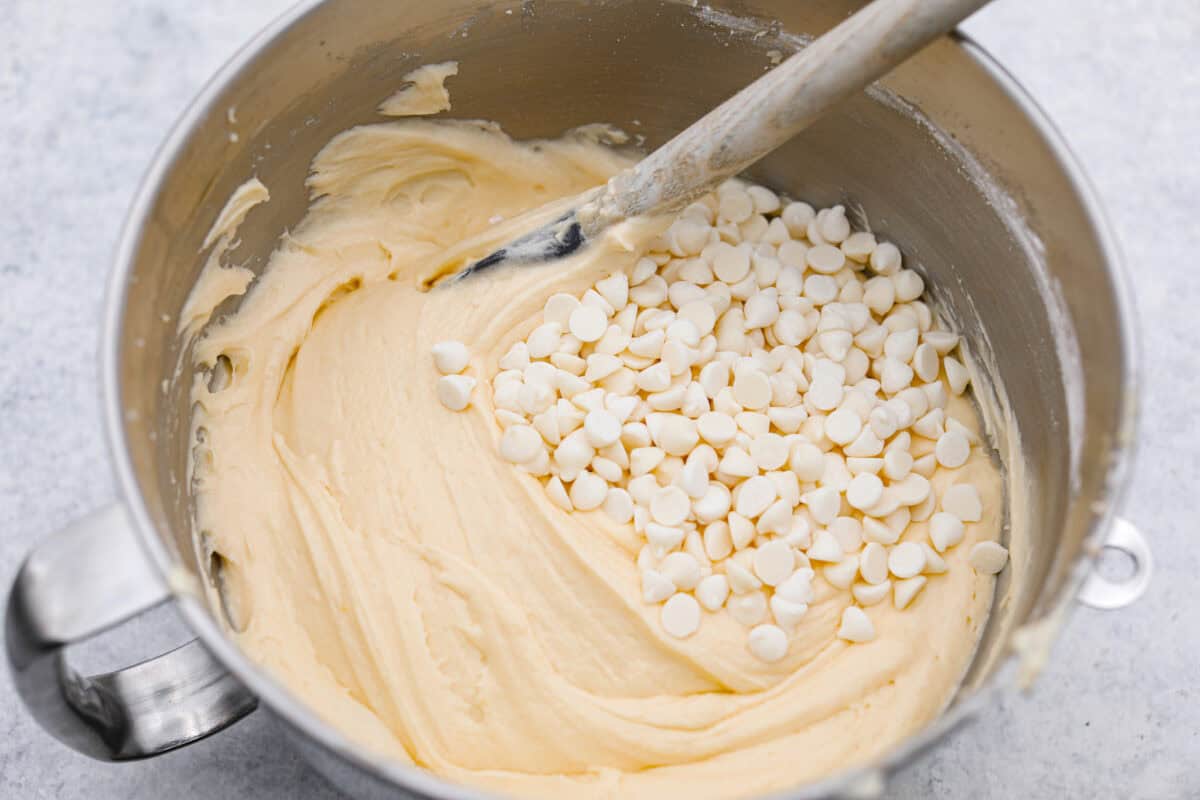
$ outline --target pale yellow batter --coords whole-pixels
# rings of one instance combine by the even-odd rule
[[[538,323],[542,304],[555,291],[583,292],[602,270],[631,268],[645,239],[634,229],[604,242],[566,264],[496,272],[449,289],[419,292],[415,277],[445,250],[473,234],[503,239],[506,225],[491,223],[602,182],[627,162],[586,137],[518,144],[484,124],[407,120],[354,129],[333,140],[313,164],[311,212],[287,237],[234,316],[210,327],[194,348],[199,365],[227,357],[234,371],[227,387],[213,394],[202,375],[194,385],[195,427],[204,429],[194,468],[198,532],[226,558],[225,580],[238,643],[319,714],[364,748],[424,767],[448,779],[522,797],[738,797],[787,788],[874,757],[930,721],[945,707],[972,655],[993,594],[993,578],[976,575],[966,564],[972,542],[997,536],[1002,503],[998,472],[978,449],[954,479],[974,481],[983,492],[986,515],[947,556],[951,572],[934,578],[904,613],[887,602],[867,609],[879,635],[868,644],[849,645],[833,635],[850,594],[817,580],[817,598],[782,661],[768,666],[749,655],[743,628],[726,615],[707,615],[697,635],[679,641],[661,631],[658,606],[643,604],[635,559],[638,537],[600,512],[567,513],[551,504],[539,482],[500,459],[488,380],[507,347]],[[480,383],[469,411],[451,413],[436,400],[431,345],[447,338],[467,342]],[[965,400],[950,407],[961,420],[976,418]],[[925,525],[913,523],[905,538],[924,540]],[[933,479],[939,495],[951,476],[940,473]]]

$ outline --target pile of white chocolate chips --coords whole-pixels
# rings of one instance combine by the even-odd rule
[[[551,502],[569,512],[604,511],[617,525],[631,524],[645,542],[636,558],[644,603],[662,605],[658,616],[667,635],[684,639],[699,629],[705,612],[729,614],[748,628],[747,646],[754,656],[768,664],[786,656],[791,633],[803,622],[817,577],[852,594],[856,604],[845,608],[837,635],[848,642],[870,641],[876,632],[863,607],[886,601],[904,610],[930,579],[948,568],[940,554],[963,540],[965,525],[982,519],[980,492],[969,482],[956,483],[937,498],[929,479],[937,469],[954,470],[981,444],[967,426],[945,413],[948,397],[966,391],[969,371],[953,354],[960,342],[920,299],[925,286],[918,272],[903,268],[900,249],[865,232],[853,232],[841,205],[818,211],[803,202],[784,203],[769,189],[733,180],[684,211],[630,273],[609,274],[579,297],[558,293],[547,300],[540,323],[500,359],[490,398],[501,429],[499,455],[541,482]],[[476,382],[466,374],[469,350],[456,341],[434,347],[441,402],[455,411],[467,408]],[[1008,560],[1005,548],[992,541],[974,546],[968,562],[979,572],[998,573]],[[900,541],[910,521],[928,520],[928,542]]]

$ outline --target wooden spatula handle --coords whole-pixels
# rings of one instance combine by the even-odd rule
[[[846,97],[862,89],[986,4],[989,0],[875,0],[704,116],[631,169],[613,178],[601,196],[580,217],[586,231],[597,230],[619,219],[678,209],[707,192],[727,178],[736,175],[809,125],[812,121]]]

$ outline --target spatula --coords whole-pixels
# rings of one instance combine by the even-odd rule
[[[579,197],[579,203],[560,217],[516,239],[451,276],[452,283],[504,264],[532,264],[562,258],[580,250],[611,225],[635,216],[661,214],[681,209],[730,177],[736,175],[804,129],[840,101],[864,88],[986,4],[989,0],[875,0],[702,117],[630,169],[613,177],[607,184]]]

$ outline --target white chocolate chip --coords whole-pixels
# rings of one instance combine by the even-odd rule
[[[740,595],[756,591],[763,584],[750,571],[731,559],[725,562],[726,574],[732,594]]]
[[[657,523],[667,526],[678,526],[686,520],[691,508],[691,500],[683,490],[674,486],[661,489],[654,494],[650,507],[652,516]]]
[[[735,550],[741,550],[749,545],[755,537],[757,532],[754,524],[741,514],[734,512],[729,515],[728,522],[733,543]]]
[[[934,453],[929,453],[919,458],[914,459],[912,470],[915,473],[927,478],[932,477],[937,467],[937,461]]]
[[[977,522],[981,520],[983,511],[982,502],[978,489],[973,484],[955,484],[946,490],[941,501],[942,510],[953,515],[964,522]]]
[[[862,429],[862,420],[857,414],[843,406],[829,415],[825,423],[825,435],[836,444],[845,445],[854,441]]]
[[[817,216],[818,227],[822,238],[829,242],[837,244],[844,242],[850,235],[851,230],[849,222],[845,214],[845,208],[840,204],[824,211]]]
[[[563,326],[556,322],[547,322],[534,329],[526,340],[528,353],[531,358],[546,358],[557,351],[562,338]]]
[[[702,578],[700,562],[688,552],[674,552],[665,556],[659,566],[659,570],[677,589],[686,591],[694,589]]]
[[[898,302],[907,303],[920,297],[924,290],[924,282],[920,275],[912,270],[902,269],[895,273],[892,277],[896,292],[896,298]]]
[[[755,475],[744,482],[735,494],[735,508],[737,513],[749,519],[756,518],[761,514],[775,501],[777,496],[774,484],[767,477],[760,475]]]
[[[545,322],[557,323],[561,330],[566,328],[571,313],[580,306],[580,301],[572,295],[564,293],[556,293],[547,300],[543,310],[543,318]]]
[[[740,188],[731,188],[719,193],[719,216],[733,223],[742,223],[749,219],[754,212],[754,203],[749,193]]]
[[[793,524],[792,517],[793,505],[786,500],[780,499],[771,504],[758,518],[756,529],[759,534],[771,534],[784,535],[789,533]]]
[[[751,630],[747,638],[747,647],[756,658],[766,663],[774,663],[784,658],[788,650],[788,636],[780,627],[770,624],[760,624]]]
[[[673,414],[650,415],[648,424],[656,443],[670,455],[684,456],[698,443],[699,438],[694,421],[682,416]]]
[[[648,522],[645,527],[646,538],[649,543],[664,550],[671,550],[678,547],[683,541],[686,532],[681,528],[666,526],[653,522]]]
[[[945,421],[945,428],[947,432],[952,431],[961,434],[967,439],[970,444],[975,445],[980,444],[980,439],[973,431],[953,417],[947,417]]]
[[[999,574],[1004,568],[1008,559],[1008,550],[998,543],[991,541],[982,541],[973,545],[968,557],[969,563],[976,572],[984,574]]]
[[[868,262],[871,255],[877,245],[874,235],[869,232],[863,231],[859,232],[851,232],[842,242],[841,247],[846,256],[859,264],[864,264]]]
[[[609,489],[603,504],[603,509],[616,524],[627,524],[632,520],[634,512],[634,505],[631,497],[626,490],[614,487]]]
[[[572,504],[575,509],[583,511],[599,508],[606,498],[608,490],[608,484],[601,478],[593,472],[585,470],[578,475],[572,484],[569,496]]]
[[[947,431],[938,438],[935,450],[935,456],[938,463],[947,468],[957,468],[965,464],[970,454],[970,443],[966,436],[958,431]]]
[[[927,583],[927,578],[923,576],[919,576],[893,582],[893,597],[895,607],[899,610],[904,610],[910,605],[915,597]]]
[[[876,632],[873,624],[865,612],[855,606],[848,606],[843,611],[840,625],[836,634],[838,638],[855,643],[869,642],[875,638]]]
[[[912,428],[913,432],[925,438],[936,440],[941,436],[944,431],[944,413],[941,409],[935,408],[922,416],[914,422]]]
[[[677,485],[693,500],[702,499],[709,489],[708,473],[704,464],[697,460],[689,460],[677,478]]]
[[[894,543],[898,540],[900,533],[884,523],[869,516],[864,516],[862,521],[863,527],[863,539],[869,542],[874,542],[885,545]]]
[[[802,568],[795,571],[787,580],[775,587],[775,596],[785,599],[795,604],[809,604],[815,596],[812,587],[813,573],[811,569]]]
[[[824,456],[820,449],[815,445],[808,442],[799,442],[793,445],[789,457],[789,466],[801,481],[814,482],[821,478],[824,471]]]
[[[734,419],[728,415],[720,412],[710,412],[701,415],[697,421],[697,430],[701,438],[717,447],[723,447],[733,441],[738,429]]]
[[[727,600],[726,607],[734,619],[741,624],[748,627],[753,626],[762,621],[766,614],[767,608],[767,602],[765,594],[761,591],[756,589],[748,592],[736,593]]]
[[[586,414],[583,428],[589,444],[595,448],[603,448],[615,443],[620,439],[622,427],[621,423],[614,414],[605,410],[593,410]]]
[[[753,562],[754,571],[758,578],[766,585],[774,587],[790,577],[794,570],[794,553],[784,540],[775,540],[759,547],[755,550]]]
[[[948,565],[943,557],[927,542],[919,543],[925,556],[925,566],[923,570],[924,574],[942,574],[948,571]]]
[[[731,446],[727,450],[718,467],[718,473],[733,477],[749,477],[757,475],[758,468],[750,454],[738,446]]]
[[[857,518],[846,516],[839,516],[829,525],[828,530],[835,536],[844,553],[856,553],[864,543],[862,535],[863,529],[862,524]]]
[[[880,242],[870,256],[870,266],[879,275],[894,275],[901,269],[901,255],[899,249],[893,244],[889,242]]]
[[[723,520],[719,520],[709,523],[704,531],[703,539],[706,555],[714,562],[723,560],[733,553],[733,544],[728,523]]]
[[[736,284],[747,276],[750,270],[750,258],[745,252],[728,244],[722,242],[712,246],[711,263],[715,276],[724,283],[731,284]]]
[[[462,342],[450,340],[437,343],[433,346],[431,351],[436,369],[443,375],[449,375],[461,373],[468,365],[470,356],[467,348]]]
[[[530,362],[528,347],[525,342],[520,341],[513,344],[503,357],[499,360],[498,365],[502,370],[515,370],[520,371],[529,366]]]
[[[907,528],[912,518],[911,512],[909,508],[904,506],[900,506],[894,511],[884,517],[883,522],[900,536]]]
[[[787,462],[789,455],[789,447],[787,442],[781,435],[770,433],[765,433],[754,437],[749,452],[759,469],[766,471],[775,470],[781,467]]]
[[[677,593],[668,599],[662,607],[661,616],[661,623],[665,632],[673,637],[683,639],[692,635],[699,629],[701,614],[700,606],[691,594]]]
[[[569,354],[564,352],[556,352],[550,356],[550,362],[556,367],[576,376],[581,376],[585,372],[586,366],[586,361],[578,356]]]
[[[816,272],[827,275],[831,275],[841,270],[845,263],[845,254],[838,248],[829,244],[820,244],[809,249],[806,254],[806,264]]]
[[[770,418],[762,413],[744,411],[737,414],[734,418],[740,430],[750,437],[757,438],[766,436],[770,428]],[[751,451],[753,458],[753,440],[747,443],[747,450]]]
[[[864,547],[859,555],[859,571],[865,581],[869,584],[880,584],[888,579],[888,551],[880,544],[871,541]]]
[[[845,459],[834,450],[823,455],[824,465],[824,470],[818,483],[824,488],[829,488],[839,492],[846,492],[854,476],[848,469]]]
[[[921,475],[914,473],[910,473],[901,480],[892,484],[891,489],[897,501],[904,506],[913,506],[922,503],[929,495],[931,491],[931,485],[928,479]]]
[[[544,452],[545,445],[541,436],[535,429],[527,425],[515,424],[506,429],[500,440],[499,449],[501,456],[507,461],[517,464],[524,464],[530,462],[540,453]]]
[[[599,353],[593,353],[587,357],[585,371],[583,378],[590,383],[596,383],[605,379],[622,369],[623,363],[621,359],[614,355]]]
[[[636,263],[630,277],[630,286],[636,286],[645,282],[657,272],[658,266],[656,262],[649,258],[641,258]]]
[[[558,476],[554,476],[547,482],[546,487],[548,497],[554,504],[566,511],[572,511],[573,507],[566,490],[561,480]]]
[[[910,386],[913,378],[913,370],[909,365],[893,357],[885,356],[883,365],[880,374],[880,379],[883,391],[887,394],[893,395]]]
[[[912,359],[912,366],[916,374],[922,381],[927,382],[935,381],[939,373],[939,358],[935,349],[927,343],[918,346]]]
[[[948,383],[953,394],[960,395],[965,391],[970,382],[970,376],[968,371],[964,365],[952,356],[946,356],[943,360],[943,366],[945,370]]]
[[[656,604],[662,602],[668,598],[675,592],[675,588],[671,581],[655,569],[643,569],[641,575],[643,601],[648,604]]]
[[[472,392],[476,384],[476,380],[469,376],[454,374],[456,375],[445,375],[438,379],[436,390],[438,398],[442,405],[452,411],[463,411],[470,405]]]
[[[573,375],[561,369],[556,375],[555,386],[564,398],[574,399],[590,389],[591,384],[582,378]],[[546,398],[552,398],[552,394],[541,393],[527,397],[522,395],[522,401],[532,407],[536,407],[545,403]]]
[[[664,391],[670,387],[672,377],[668,365],[663,362],[658,362],[638,372],[636,383],[637,387],[643,391],[652,393]]]
[[[887,357],[902,362],[909,362],[914,356],[919,344],[919,332],[915,329],[906,329],[889,334],[884,344],[884,352]]]
[[[836,563],[842,560],[844,552],[840,544],[832,533],[827,530],[823,529],[817,531],[812,538],[812,543],[805,553],[810,560],[832,563]]]
[[[714,574],[701,579],[695,590],[695,597],[706,610],[713,612],[717,611],[723,607],[730,594],[729,582],[726,576],[721,574]]]
[[[678,316],[679,321],[690,322],[700,336],[706,336],[712,333],[715,327],[717,316],[711,304],[705,299],[698,299],[683,304],[679,309]]]
[[[756,293],[749,298],[744,305],[745,320],[744,324],[747,330],[772,326],[778,320],[780,313],[777,294],[773,288]]]
[[[624,309],[628,302],[629,283],[627,276],[623,273],[617,273],[599,281],[594,285],[597,291],[612,308],[618,311]]]
[[[883,494],[883,483],[877,476],[869,473],[864,473],[854,477],[846,491],[846,500],[853,507],[860,510],[866,510],[878,503]]]
[[[521,387],[518,394],[518,401],[523,412],[532,415],[540,413],[546,410],[555,402],[555,390],[547,384],[538,382],[530,382]]]
[[[784,538],[788,545],[798,549],[805,549],[812,545],[812,524],[809,520],[810,515],[802,511],[792,516],[792,528]],[[807,554],[803,559],[799,559],[801,565],[810,559]]]
[[[843,386],[831,379],[823,378],[819,379],[815,377],[806,396],[806,401],[810,403],[815,409],[823,411],[831,411],[841,403],[843,396]]]
[[[959,337],[955,334],[951,332],[939,330],[930,330],[923,333],[922,338],[924,342],[928,343],[934,347],[939,356],[946,356],[959,345]]]
[[[635,478],[648,474],[657,468],[666,457],[666,453],[659,447],[650,446],[634,448],[630,453],[630,471]]]
[[[858,573],[858,558],[851,556],[847,556],[837,563],[826,567],[821,572],[828,583],[836,588],[844,590],[850,589]]]
[[[722,484],[714,482],[709,482],[702,497],[694,500],[692,506],[692,513],[700,523],[714,523],[725,518],[732,506],[732,499],[730,491]]]
[[[935,382],[923,384],[920,388],[925,394],[930,407],[945,410],[949,397],[944,383],[940,381],[933,381]]]
[[[838,282],[830,275],[811,275],[804,279],[804,296],[817,305],[832,302],[838,297]]]
[[[892,591],[891,580],[886,580],[877,584],[856,583],[852,588],[852,593],[856,602],[863,606],[871,606],[882,602]]]
[[[734,376],[733,391],[734,398],[743,408],[758,409],[766,408],[771,400],[771,387],[767,376],[762,372],[755,370],[748,370]]]
[[[578,354],[582,349],[584,343],[576,337],[568,332],[561,337],[557,351],[558,353]]]
[[[840,508],[840,496],[838,490],[831,487],[822,487],[806,493],[801,497],[801,502],[807,506],[814,519],[819,523],[827,525],[831,523],[837,515]]]
[[[912,542],[903,542],[892,547],[888,555],[888,568],[892,574],[901,579],[911,578],[921,573],[925,566],[925,555],[920,545]]]
[[[594,448],[590,444],[584,431],[578,430],[563,438],[554,453],[554,459],[557,464],[564,469],[580,470],[588,466],[595,454]]]
[[[963,523],[957,517],[945,512],[939,512],[932,515],[929,521],[929,536],[934,548],[940,553],[956,545],[963,540],[965,529]]]
[[[644,308],[655,308],[667,300],[668,294],[668,286],[665,280],[659,275],[653,275],[643,282],[630,289],[629,300]]]
[[[783,596],[776,592],[770,599],[769,604],[773,618],[780,627],[786,630],[793,630],[808,611],[808,605],[804,602],[795,602]]]

